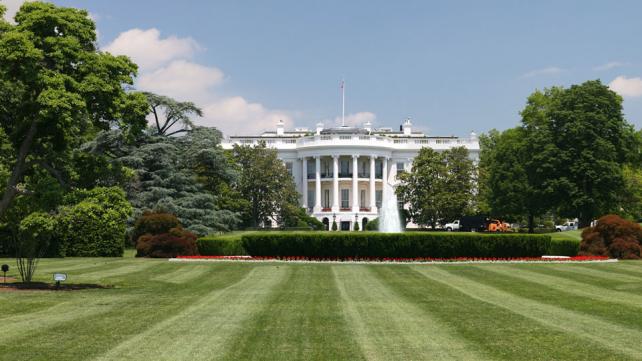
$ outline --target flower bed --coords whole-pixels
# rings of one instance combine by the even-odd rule
[[[497,258],[487,257],[468,257],[446,258],[428,258],[424,257],[416,258],[385,258],[363,257],[329,258],[294,256],[279,257],[265,256],[180,256],[169,261],[234,261],[257,262],[289,262],[312,263],[375,263],[379,264],[386,263],[438,264],[455,263],[566,263],[589,262],[615,262],[618,260],[600,256],[549,257],[551,256],[534,257]]]

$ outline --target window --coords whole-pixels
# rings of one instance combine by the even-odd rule
[[[321,163],[321,170],[322,176],[323,178],[327,178],[332,177],[331,164],[331,162],[327,160],[323,160]]]
[[[404,172],[405,172],[405,163],[403,162],[397,162],[397,166],[396,164],[397,169],[397,173],[400,174]]]
[[[367,168],[367,163],[366,161],[362,161],[361,164],[361,170],[359,176],[363,178],[368,177],[369,175],[368,166]]]
[[[314,207],[315,203],[315,190],[308,190],[308,209],[310,209]]]
[[[383,162],[380,160],[376,160],[375,165],[375,174],[376,178],[381,179],[383,174]]]
[[[293,163],[291,162],[286,162],[285,165],[288,172],[292,177],[293,174]]]
[[[375,192],[376,198],[376,204],[377,208],[381,208],[382,202],[382,190],[378,190]]]
[[[350,190],[348,189],[342,189],[341,192],[341,207],[342,209],[346,209],[350,207],[349,197],[350,195]]]
[[[341,160],[340,163],[340,174],[342,177],[346,177],[350,176],[350,170],[349,161],[347,160]]]
[[[360,206],[361,208],[365,208],[366,207],[365,202],[366,196],[366,192],[365,190],[361,190],[360,193]]]
[[[330,208],[330,191],[329,189],[325,189],[323,195],[323,202],[322,207],[325,208]]]
[[[307,163],[307,178],[310,179],[315,179],[316,167],[316,162],[313,160],[308,160]]]

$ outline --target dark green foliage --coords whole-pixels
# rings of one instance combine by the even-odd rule
[[[233,235],[210,236],[199,238],[197,241],[198,250],[201,255],[223,255],[227,256],[244,255],[248,255],[242,245],[242,234],[231,234]]]
[[[353,230],[355,231],[359,231],[360,229],[359,222],[355,222],[354,225],[354,226]]]
[[[317,257],[337,257],[341,258],[352,257],[404,258],[423,257],[442,258],[465,257],[536,257],[546,254],[550,248],[551,236],[539,235],[460,233],[403,233],[393,234],[364,232],[360,233],[325,232],[303,233],[296,232],[286,233],[263,232],[242,235],[243,248],[252,256],[294,256]]]
[[[641,255],[642,233],[642,227],[638,224],[622,218],[616,215],[606,215],[597,220],[597,226],[585,228],[582,234],[582,240],[580,246],[580,255],[589,255],[608,256],[613,258],[626,259],[639,259]]]
[[[332,231],[336,231],[338,230],[338,226],[336,220],[333,220],[331,228]]]
[[[580,241],[573,239],[558,239],[552,238],[549,250],[547,254],[551,255],[562,256],[577,256],[579,252],[580,248]]]
[[[170,229],[167,233],[163,233],[154,235],[150,234],[144,234],[139,238],[136,246],[137,252],[136,257],[163,258],[174,258],[177,256],[189,256],[198,255],[198,251],[196,243],[197,236],[186,230],[180,227]]]
[[[65,199],[66,205],[61,207],[57,218],[56,235],[56,242],[51,249],[52,255],[63,256],[102,257],[119,257],[123,255],[126,236],[126,223],[132,212],[132,208],[121,189],[116,187],[104,188],[100,187],[90,190],[78,190],[71,193]]]
[[[281,226],[285,228],[297,228],[313,230],[323,230],[325,225],[315,217],[310,216],[306,213],[305,209],[296,204],[284,204],[281,213]]]
[[[23,282],[31,282],[33,276],[37,267],[38,261],[45,253],[53,236],[56,222],[50,214],[34,212],[22,220],[19,227],[19,240],[16,244],[16,260],[19,272]]]
[[[152,235],[156,235],[164,233],[168,233],[170,229],[180,227],[181,224],[175,215],[168,213],[145,212],[143,215],[136,220],[130,237],[131,242],[135,245],[140,236],[147,234]]]
[[[375,218],[377,219],[370,220],[366,225],[364,230],[367,231],[378,231],[379,223],[379,218]]]

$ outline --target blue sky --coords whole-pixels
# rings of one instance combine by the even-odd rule
[[[333,123],[340,114],[339,80],[346,79],[346,110],[350,122],[374,121],[375,125],[397,127],[405,117],[411,116],[415,124],[432,135],[466,135],[472,130],[482,132],[494,128],[503,129],[517,125],[520,119],[518,113],[533,90],[556,85],[567,85],[600,78],[606,85],[618,78],[612,87],[624,96],[624,109],[627,119],[638,128],[642,127],[642,27],[642,1],[254,1],[187,1],[55,0],[57,4],[86,8],[97,21],[101,47],[116,52],[126,53],[142,63],[140,88],[163,92],[175,97],[194,100],[207,110],[203,124],[219,126],[227,133],[241,134],[272,126],[277,118],[284,118],[289,125],[313,127],[316,122]]]

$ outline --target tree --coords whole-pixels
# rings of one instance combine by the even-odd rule
[[[468,151],[462,147],[457,147],[442,152],[438,152],[430,148],[422,148],[413,163],[412,170],[399,175],[400,183],[397,187],[397,194],[400,200],[409,205],[409,214],[416,224],[430,225],[434,228],[436,224],[462,216],[470,206],[473,198],[473,180],[474,164],[468,157]]]
[[[181,133],[187,132],[195,126],[189,117],[195,115],[201,117],[203,114],[201,109],[191,102],[180,102],[168,97],[148,92],[145,92],[155,124],[155,128],[152,128],[155,135],[160,135],[169,136]],[[173,128],[177,125],[178,129]]]
[[[53,217],[46,213],[34,212],[25,218],[20,222],[18,240],[15,245],[16,249],[16,261],[21,278],[23,282],[31,282],[32,278],[35,273],[39,259],[45,254],[51,240],[56,223]]]
[[[15,16],[16,25],[7,25],[4,21],[0,29],[0,126],[10,140],[14,155],[7,167],[10,171],[0,202],[0,217],[3,217],[16,196],[28,193],[21,185],[25,176],[37,166],[45,170],[57,179],[62,179],[60,169],[71,154],[69,150],[83,141],[85,136],[100,129],[119,127],[132,137],[144,128],[147,106],[145,97],[139,93],[126,91],[125,87],[132,84],[137,68],[128,58],[121,56],[116,57],[96,50],[96,27],[86,11],[60,7],[48,3],[34,2],[25,2]]]
[[[623,169],[623,174],[625,186],[625,191],[620,194],[620,203],[622,215],[638,221],[642,218],[642,168],[638,167],[637,168],[632,165],[625,165]]]
[[[265,225],[273,220],[277,222],[282,219],[282,211],[286,209],[286,205],[296,205],[298,201],[298,196],[292,176],[288,172],[282,161],[278,159],[276,150],[268,148],[262,143],[254,147],[235,145],[233,149],[233,157],[238,168],[239,177],[235,184],[236,191],[247,201],[249,206],[244,213],[245,220],[249,226],[254,227]]]
[[[623,165],[631,161],[633,155],[637,156],[636,139],[633,128],[624,118],[622,111],[622,98],[598,80],[577,85],[551,95],[550,109],[546,123],[552,140],[550,146],[553,157],[547,156],[546,168],[542,169],[542,176],[548,178],[555,192],[556,204],[561,216],[578,217],[580,227],[587,227],[597,216],[613,211],[617,211],[620,194],[626,190],[622,171]]]

